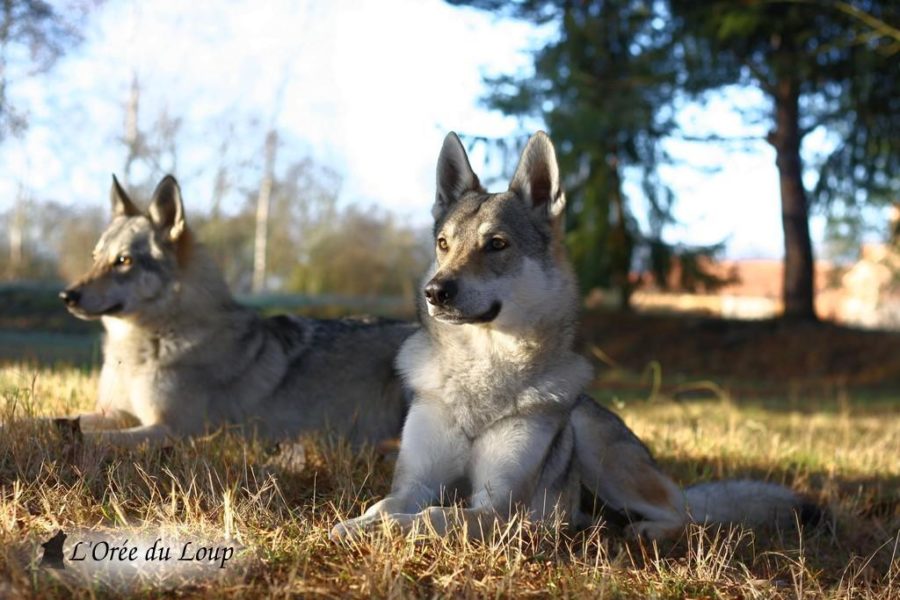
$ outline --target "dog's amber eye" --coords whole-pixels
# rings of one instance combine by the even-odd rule
[[[115,260],[114,263],[115,266],[124,266],[126,267],[131,265],[133,261],[131,257],[127,255],[118,255]]]
[[[508,245],[507,241],[499,237],[495,237],[490,240],[489,245],[490,250],[501,250],[505,249]]]
[[[439,249],[443,251],[447,251],[449,247],[447,240],[442,237],[437,240],[437,245]]]

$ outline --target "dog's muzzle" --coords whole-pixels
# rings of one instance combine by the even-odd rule
[[[117,314],[124,310],[124,305],[121,303],[116,303],[99,311],[88,311],[81,305],[82,293],[76,288],[70,288],[60,292],[58,296],[63,301],[70,313],[79,318],[86,319],[92,319],[104,316],[109,316]]]
[[[453,306],[459,291],[457,280],[432,278],[423,289],[426,300],[430,306],[429,314],[438,321],[450,324],[466,324],[487,323],[492,321],[499,315],[502,305],[499,301],[493,302],[488,310],[483,313],[474,316],[461,313],[457,306]]]

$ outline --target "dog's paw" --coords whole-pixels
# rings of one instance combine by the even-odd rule
[[[84,440],[84,435],[80,425],[80,416],[73,418],[53,418],[52,422],[57,431],[66,443],[75,444],[81,444]]]
[[[285,443],[276,445],[265,464],[266,466],[275,468],[287,473],[296,474],[301,473],[306,469],[307,461],[305,446],[299,443]]]
[[[647,541],[659,541],[668,540],[676,537],[682,529],[681,525],[676,526],[668,522],[646,521],[639,521],[626,526],[624,531],[627,538],[636,539]]]
[[[394,515],[386,513],[377,513],[371,514],[367,513],[359,517],[340,522],[331,529],[330,537],[333,541],[350,540],[359,539],[367,534],[381,530],[385,527],[396,529],[399,525],[402,531],[403,515]],[[398,521],[398,516],[402,519]]]
[[[368,517],[361,517],[359,518],[346,520],[335,525],[332,529],[329,536],[331,540],[336,542],[353,540],[361,538],[371,526],[373,520]]]

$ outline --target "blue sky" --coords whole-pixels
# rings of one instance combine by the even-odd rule
[[[112,1],[100,6],[87,23],[85,43],[62,59],[51,73],[15,82],[10,93],[28,109],[33,124],[25,136],[0,146],[0,210],[8,207],[17,190],[71,204],[106,204],[110,172],[120,170],[125,156],[121,142],[125,103],[134,73],[142,84],[141,121],[147,127],[163,110],[182,119],[178,169],[189,211],[208,208],[219,144],[229,123],[236,125],[229,151],[261,164],[265,124],[273,121],[284,135],[280,161],[310,156],[342,175],[341,201],[380,205],[415,223],[426,224],[433,195],[434,164],[444,134],[451,129],[495,137],[515,131],[517,122],[485,110],[477,100],[483,95],[482,74],[529,69],[527,49],[540,42],[542,34],[523,23],[500,20],[481,12],[456,9],[436,0],[336,0],[332,2],[246,1],[221,2],[157,0],[151,3]],[[668,150],[685,164],[666,167],[662,174],[678,196],[676,215],[682,223],[668,232],[671,240],[705,244],[727,238],[731,257],[780,257],[783,251],[774,151],[761,141],[737,152],[714,146],[672,141]],[[738,109],[765,106],[763,97],[751,90],[731,90],[702,107],[688,106],[678,115],[688,131],[740,135],[764,133],[764,126],[745,124]],[[824,134],[808,140],[814,147],[828,147]],[[813,219],[814,237],[821,239],[822,219]],[[478,172],[484,156],[471,157]],[[701,165],[715,171],[694,169],[688,165]],[[636,185],[625,190],[638,197]]]

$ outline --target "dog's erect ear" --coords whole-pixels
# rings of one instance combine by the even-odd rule
[[[439,219],[461,196],[470,191],[483,191],[478,178],[471,167],[465,150],[459,138],[454,132],[450,132],[445,138],[438,160],[437,169],[437,189],[435,202],[432,210],[432,214],[435,220]]]
[[[560,186],[559,171],[555,151],[550,138],[542,131],[537,131],[528,141],[520,159],[515,173],[508,188],[523,199],[532,207],[547,215],[554,221],[562,215],[565,207],[565,199]]]
[[[110,192],[110,198],[113,218],[123,216],[129,217],[139,215],[140,211],[136,207],[118,181],[114,173],[112,176],[112,184]]]
[[[182,198],[179,186],[175,178],[171,175],[167,175],[160,181],[153,194],[149,209],[150,220],[155,226],[167,232],[170,239],[175,241],[183,234],[186,228]]]

